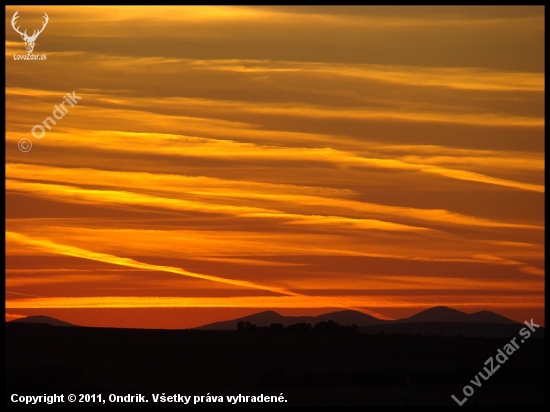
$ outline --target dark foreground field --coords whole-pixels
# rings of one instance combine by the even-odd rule
[[[510,338],[478,338],[399,335],[323,335],[291,333],[184,330],[152,330],[64,327],[36,324],[6,324],[6,396],[8,406],[20,405],[10,402],[10,395],[77,394],[120,394],[143,394],[149,401],[146,406],[160,405],[185,406],[178,403],[161,404],[152,402],[152,394],[210,395],[223,396],[223,405],[228,406],[226,395],[283,395],[287,402],[261,405],[281,406],[302,405],[380,405],[384,406],[415,405],[458,406],[451,394],[462,400],[464,385],[470,385],[475,391],[463,406],[544,406],[544,339],[527,339],[487,381],[480,379],[481,388],[469,382],[486,366],[484,362],[509,342]],[[258,406],[258,403],[238,403],[242,405]],[[214,405],[204,402],[197,405]]]

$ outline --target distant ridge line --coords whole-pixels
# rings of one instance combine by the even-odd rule
[[[37,315],[35,316],[30,316],[22,318],[18,318],[11,321],[8,323],[33,323],[44,324],[54,326],[61,326],[65,327],[70,326],[78,326],[55,318],[42,315]]]
[[[444,306],[436,306],[422,311],[409,317],[395,320],[383,320],[359,311],[349,310],[337,311],[315,316],[284,316],[272,310],[261,312],[235,319],[211,323],[194,328],[200,330],[237,330],[237,322],[249,322],[261,327],[268,326],[275,323],[279,323],[286,327],[291,324],[302,323],[308,323],[313,324],[330,320],[348,326],[355,324],[359,327],[364,327],[378,325],[391,325],[409,323],[476,323],[519,325],[521,324],[494,312],[485,310],[469,314]]]

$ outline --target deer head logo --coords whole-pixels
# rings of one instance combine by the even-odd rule
[[[28,37],[26,29],[25,32],[21,32],[18,27],[15,26],[17,17],[19,18],[17,10],[13,15],[11,23],[14,30],[19,34],[20,34],[25,43],[25,47],[28,54],[32,53],[35,45],[35,42],[40,33],[43,31],[47,24],[49,19],[48,15],[45,13],[44,17],[46,22],[43,23],[43,27],[39,30],[34,30],[33,35]]]

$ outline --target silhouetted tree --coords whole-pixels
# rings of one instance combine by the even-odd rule
[[[252,332],[258,330],[257,325],[249,323],[248,321],[244,322],[240,321],[237,325],[237,330],[240,331],[248,332]]]
[[[282,332],[286,329],[285,328],[282,324],[278,323],[274,323],[269,326],[269,331],[274,332]]]
[[[305,323],[295,323],[297,324],[293,324],[286,327],[286,331],[292,333],[309,333],[312,329],[312,328],[311,324]]]
[[[359,334],[359,330],[356,324],[349,326],[340,324],[331,320],[329,320],[325,322],[320,322],[316,324],[313,328],[313,333],[324,334],[349,334],[347,335],[355,334]]]

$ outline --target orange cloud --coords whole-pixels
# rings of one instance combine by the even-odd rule
[[[234,279],[228,279],[215,276],[190,272],[180,268],[150,264],[139,262],[129,258],[123,258],[107,254],[94,252],[67,245],[63,245],[47,240],[34,239],[18,233],[12,232],[6,232],[7,240],[22,243],[28,246],[51,253],[87,259],[129,267],[174,273],[180,275],[185,276],[250,288],[265,290],[278,293],[293,295],[293,292],[281,288],[262,285],[251,282]]]

